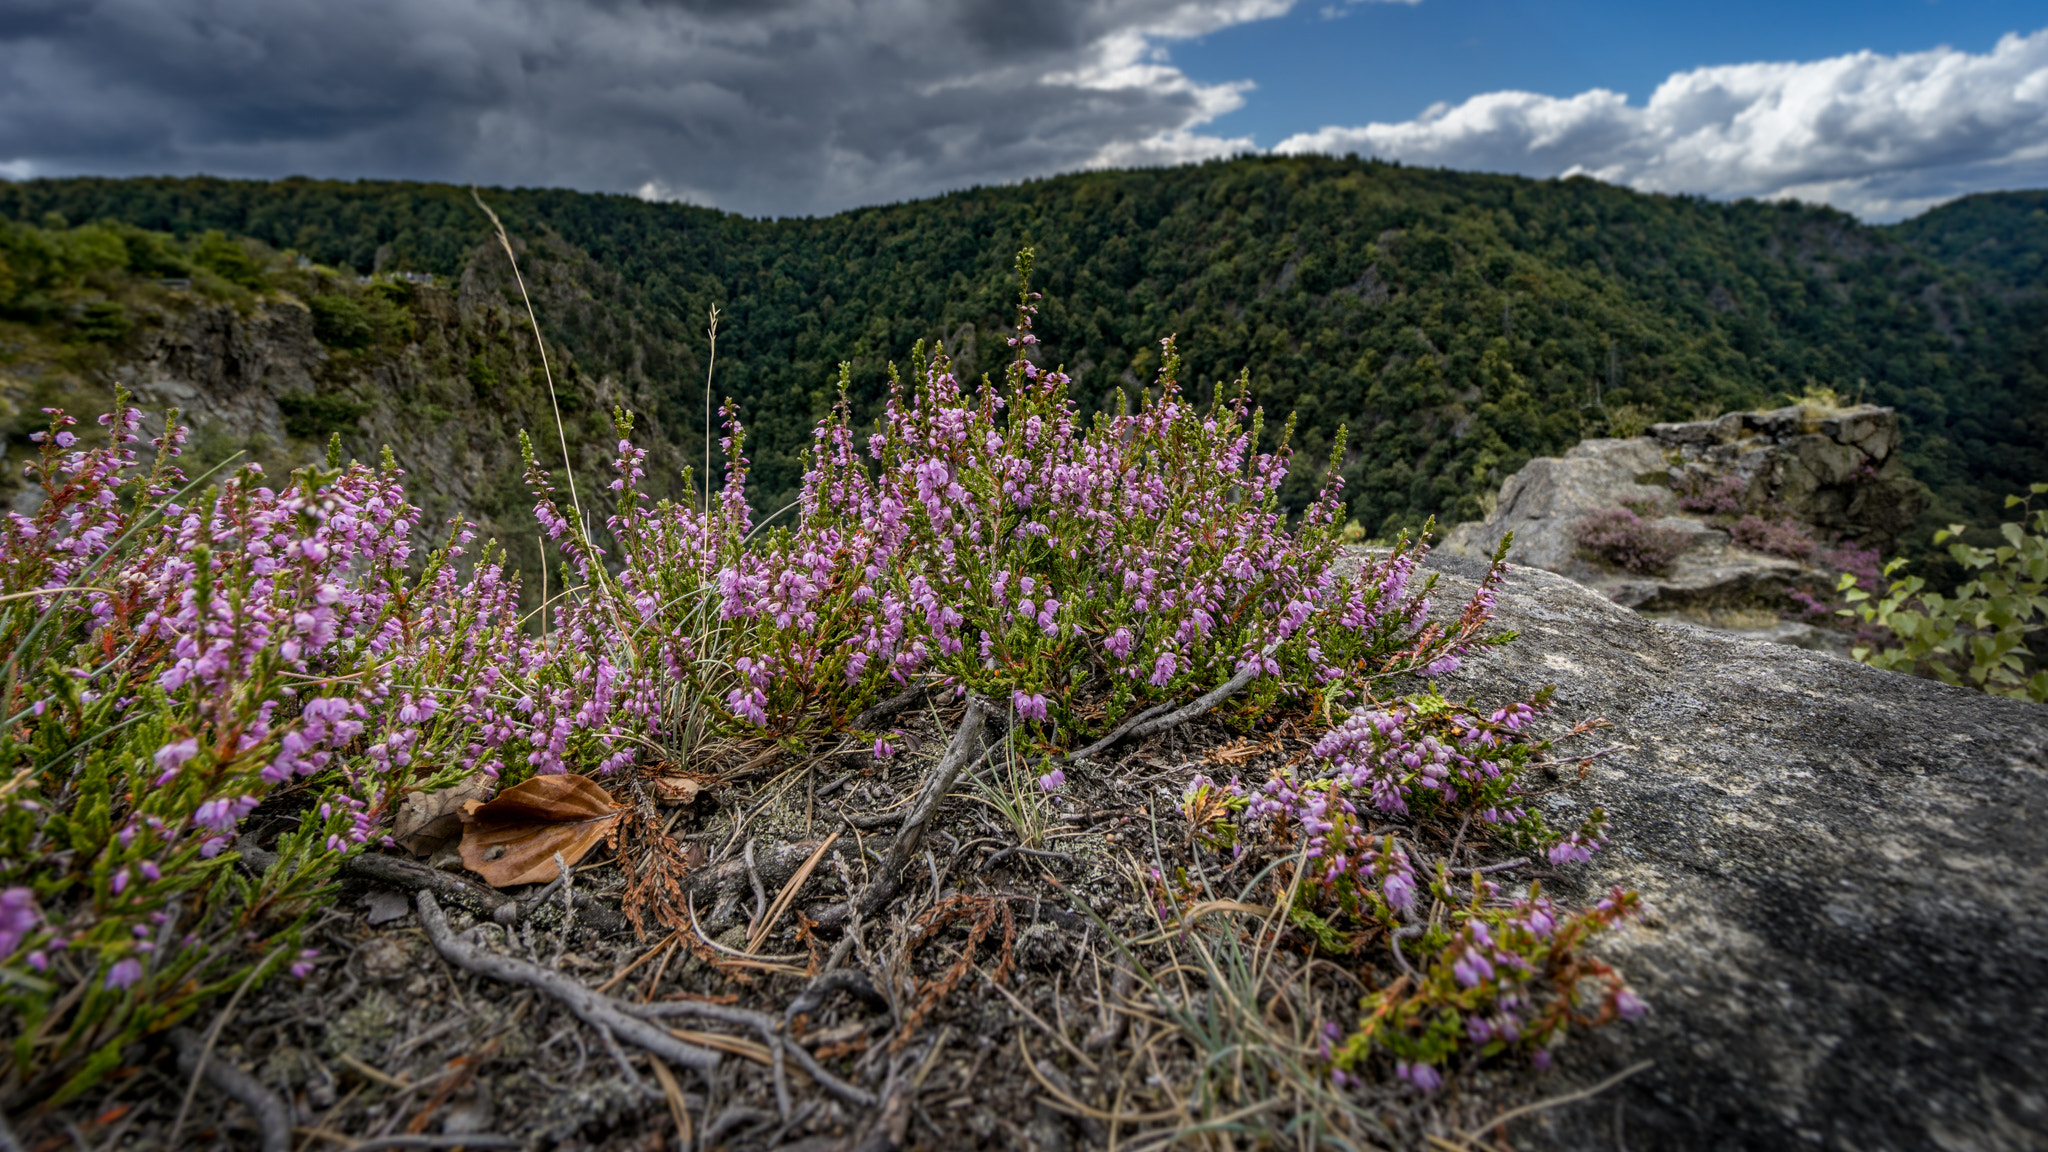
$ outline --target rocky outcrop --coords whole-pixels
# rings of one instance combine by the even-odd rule
[[[1611,841],[1569,896],[1589,900],[1611,883],[1640,890],[1650,913],[1603,948],[1653,1008],[1647,1020],[1578,1034],[1560,1053],[1561,1075],[1536,1083],[1533,1093],[1560,1095],[1647,1059],[1656,1064],[1594,1099],[1549,1110],[1509,1126],[1514,1148],[1722,1150],[2011,1150],[2047,1148],[2048,986],[2048,708],[1958,689],[1837,659],[1647,618],[1575,583],[1527,568],[1511,576],[1498,600],[1502,623],[1521,636],[1442,681],[1444,691],[1499,702],[1556,684],[1552,724],[1602,717],[1615,724],[1600,740],[1619,747],[1555,802],[1602,805],[1614,826]],[[1438,553],[1448,603],[1462,602],[1482,567]]]
[[[1865,550],[1888,551],[1926,505],[1924,492],[1897,457],[1898,421],[1892,410],[1868,406],[1829,411],[1802,405],[1766,412],[1731,413],[1712,421],[1654,425],[1644,438],[1587,440],[1560,457],[1534,459],[1505,482],[1486,521],[1457,525],[1444,540],[1443,551],[1474,558],[1490,555],[1507,533],[1515,535],[1509,560],[1567,576],[1623,605],[1750,634],[1813,646],[1827,644],[1833,633],[1780,619],[1794,588],[1831,588],[1839,568],[1826,553],[1846,542]],[[1617,517],[1660,561],[1626,566],[1584,544],[1584,525],[1602,514]]]
[[[1774,508],[1830,537],[1852,540],[1888,552],[1928,503],[1923,487],[1913,481],[1896,452],[1901,436],[1895,411],[1866,404],[1836,411],[1798,405],[1770,411],[1729,413],[1711,421],[1653,425],[1647,438],[1671,457],[1670,485],[1679,492],[1703,493],[1731,480],[1742,507]]]
[[[176,407],[190,426],[240,442],[283,444],[288,436],[278,397],[314,394],[316,377],[329,357],[316,339],[311,314],[300,300],[279,296],[258,301],[246,315],[230,304],[207,304],[165,316],[161,322],[144,329],[109,375],[127,384],[147,411]],[[152,432],[162,421],[152,420]]]

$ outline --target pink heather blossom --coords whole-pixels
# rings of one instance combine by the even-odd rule
[[[1056,791],[1067,781],[1062,768],[1055,767],[1049,772],[1039,777],[1038,783],[1042,790],[1049,793]]]
[[[143,974],[143,966],[139,960],[132,958],[126,958],[115,963],[106,974],[103,986],[107,989],[126,989],[139,981]]]
[[[153,759],[158,768],[163,770],[164,775],[157,780],[158,786],[162,786],[174,778],[183,765],[195,757],[198,750],[197,738],[188,738],[159,748],[154,755]]]
[[[1424,1093],[1433,1093],[1442,1086],[1442,1077],[1436,1068],[1428,1064],[1399,1061],[1396,1065],[1396,1075]]]
[[[36,907],[33,891],[25,887],[16,887],[0,891],[0,960],[13,956],[25,938],[36,929],[41,919]]]

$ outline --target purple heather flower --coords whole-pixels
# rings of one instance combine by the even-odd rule
[[[174,777],[184,764],[196,756],[198,749],[196,737],[187,739],[163,746],[154,755],[154,762],[164,772],[157,782],[159,786],[168,783]]]
[[[872,755],[877,759],[883,759],[891,757],[896,753],[894,747],[883,738],[877,738],[874,743]]]
[[[25,887],[17,887],[0,891],[0,960],[10,956],[18,949],[22,942],[38,925],[40,917],[35,905],[33,890]]]
[[[236,798],[218,798],[204,802],[194,811],[193,818],[194,825],[219,835],[232,831],[239,821],[257,807],[258,803],[255,797],[246,795]]]
[[[130,987],[139,981],[143,974],[143,966],[139,960],[132,958],[126,958],[113,965],[107,973],[103,986],[108,989],[124,989]]]
[[[1428,1064],[1418,1062],[1414,1063],[1399,1061],[1396,1065],[1397,1076],[1406,1081],[1422,1092],[1429,1093],[1438,1090],[1442,1084],[1441,1075],[1436,1068]]]
[[[1648,1012],[1648,1006],[1630,989],[1625,987],[1617,993],[1614,1001],[1616,1009],[1623,1020],[1633,1021],[1639,1019]]]
[[[1062,769],[1055,767],[1049,772],[1039,778],[1039,785],[1044,792],[1052,793],[1065,784],[1066,778]]]

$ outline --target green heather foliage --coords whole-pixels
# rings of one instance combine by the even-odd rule
[[[1926,580],[1916,575],[1892,580],[1882,595],[1866,589],[1855,575],[1844,573],[1838,589],[1851,606],[1837,611],[1890,631],[1898,644],[1881,648],[1859,646],[1851,652],[1857,660],[1882,668],[1931,675],[1953,685],[1966,685],[1994,694],[2048,703],[2048,672],[2026,642],[2048,625],[2048,509],[2033,509],[2031,499],[2048,492],[2048,484],[2035,483],[2026,497],[2008,496],[2006,506],[2022,508],[2021,519],[2000,524],[2001,545],[1990,548],[1973,547],[1960,539],[1967,529],[1958,523],[1936,533],[1934,540],[1966,576],[1949,596],[1928,589]],[[1890,578],[1907,564],[1902,558],[1886,563],[1883,574]]]
[[[697,320],[715,302],[728,317],[716,388],[739,402],[754,432],[756,508],[778,508],[796,493],[808,429],[836,402],[837,363],[852,361],[857,419],[876,413],[885,358],[936,331],[962,379],[996,370],[1004,360],[1010,254],[1031,243],[1049,302],[1039,321],[1044,366],[1064,365],[1084,416],[1134,395],[1156,374],[1159,335],[1177,332],[1188,379],[1207,385],[1250,367],[1253,402],[1298,415],[1296,468],[1283,499],[1295,510],[1312,501],[1339,424],[1352,430],[1341,468],[1352,517],[1371,535],[1479,516],[1481,497],[1532,456],[1558,453],[1587,434],[1765,403],[1817,384],[1897,407],[1907,416],[1907,460],[1938,496],[1930,524],[1991,516],[1997,497],[2048,471],[2048,300],[2037,275],[2048,232],[2038,193],[1967,199],[1888,230],[1821,208],[1642,195],[1588,180],[1536,181],[1315,157],[1277,157],[1070,176],[810,219],[752,220],[704,209],[561,191],[517,190],[492,194],[514,232],[531,238],[537,292],[578,283],[581,299],[543,308],[552,333],[591,373],[659,394],[654,422],[694,427],[704,370]],[[462,188],[375,182],[78,179],[0,184],[0,219],[115,219],[189,238],[216,228],[356,272],[409,268],[454,277],[473,267],[487,227]]]

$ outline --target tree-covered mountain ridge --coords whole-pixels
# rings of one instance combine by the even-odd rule
[[[1175,333],[1195,392],[1244,371],[1269,414],[1298,414],[1292,499],[1312,492],[1340,424],[1351,429],[1343,470],[1352,514],[1371,533],[1481,516],[1503,477],[1586,436],[1777,401],[1818,387],[1898,407],[1906,421],[1905,457],[1937,496],[1929,520],[1992,519],[2002,496],[2048,474],[2048,192],[1971,196],[1894,227],[1870,227],[1829,208],[1642,194],[1580,178],[1550,182],[1309,156],[1072,175],[811,219],[755,220],[689,206],[539,188],[484,192],[525,247],[521,260],[550,342],[578,472],[600,473],[612,449],[605,408],[625,402],[667,461],[701,461],[707,309],[723,311],[713,390],[740,402],[761,504],[775,508],[798,484],[812,424],[836,398],[840,362],[848,362],[855,406],[872,412],[916,340],[938,338],[970,379],[1004,359],[1012,256],[1027,244],[1037,251],[1042,359],[1066,365],[1083,408],[1104,408],[1152,383],[1161,337]],[[321,365],[287,401],[300,415],[268,451],[291,458],[333,428],[359,456],[387,441],[410,470],[454,441],[553,429],[515,286],[468,189],[432,184],[155,178],[40,180],[0,184],[0,219],[10,220],[0,306],[12,333],[0,358],[16,408],[34,409],[18,368],[26,349],[102,386],[152,324],[122,325],[108,308],[193,310],[230,240],[255,268],[234,301],[217,291],[208,306],[244,315],[298,307]],[[154,234],[166,267],[196,269],[194,285],[170,303],[146,253],[118,269],[62,275],[33,250],[98,222]],[[482,515],[515,506],[516,467],[486,452],[448,508]],[[31,430],[26,411],[11,418],[10,442]],[[423,434],[458,417],[461,437]]]

